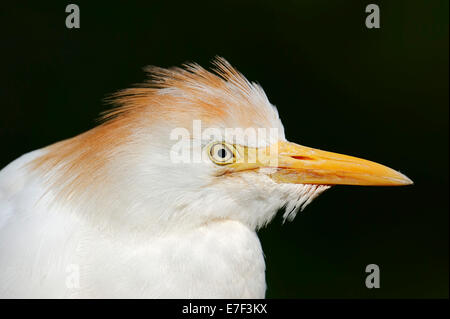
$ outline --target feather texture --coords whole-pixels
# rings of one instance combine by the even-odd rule
[[[217,175],[218,167],[211,162],[191,163],[174,163],[170,156],[174,143],[170,138],[172,130],[180,127],[192,132],[192,120],[201,120],[205,128],[275,128],[280,131],[277,138],[284,140],[284,131],[276,109],[268,100],[261,87],[249,81],[221,57],[214,61],[215,71],[210,72],[195,64],[188,64],[181,68],[166,69],[149,67],[150,80],[142,85],[116,93],[109,99],[117,107],[104,114],[100,125],[87,132],[22,156],[0,171],[0,297],[60,297],[215,298],[263,298],[266,288],[264,276],[265,268],[262,250],[255,231],[270,222],[280,208],[285,208],[284,218],[289,220],[328,187],[312,185],[277,184],[261,170],[227,175]],[[202,152],[206,141],[201,141],[199,149],[194,149],[190,142],[183,146],[191,152]],[[276,142],[270,134],[254,148]]]

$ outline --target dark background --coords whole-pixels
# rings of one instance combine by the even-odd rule
[[[81,12],[81,29],[65,29],[66,1],[59,4],[32,3],[0,4],[1,39],[0,116],[1,168],[24,153],[93,128],[98,113],[109,107],[101,101],[108,94],[144,80],[142,67],[149,64],[166,67],[193,60],[206,67],[215,55],[222,55],[249,78],[262,84],[271,102],[277,106],[286,129],[287,138],[307,146],[358,156],[379,162],[401,171],[414,180],[415,186],[398,188],[376,187],[334,187],[313,203],[291,223],[282,226],[280,216],[267,228],[259,232],[267,262],[267,298],[424,298],[449,296],[448,177],[448,53],[448,1],[301,1],[209,1],[204,3],[163,1],[124,2],[120,4],[77,1]],[[379,265],[381,272],[381,288],[369,290],[365,286],[365,266],[372,263]],[[381,29],[367,29],[365,7],[369,3],[379,4],[381,12]]]

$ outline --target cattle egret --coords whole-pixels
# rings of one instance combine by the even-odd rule
[[[256,231],[271,221],[279,209],[285,208],[284,218],[289,220],[322,192],[333,185],[407,185],[413,183],[408,177],[383,165],[357,158],[302,146],[287,141],[276,108],[270,103],[261,87],[249,81],[223,58],[215,58],[213,71],[209,71],[196,64],[187,64],[180,68],[147,68],[151,78],[144,84],[118,92],[111,99],[117,106],[103,116],[103,121],[96,127],[80,135],[25,154],[0,171],[0,297],[16,298],[264,298],[266,289],[264,256]]]

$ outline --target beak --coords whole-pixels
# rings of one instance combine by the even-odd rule
[[[268,168],[267,173],[273,180],[279,183],[312,184],[341,185],[361,185],[384,186],[394,186],[409,185],[414,183],[408,177],[386,166],[366,160],[350,156],[324,151],[303,146],[287,142],[281,141],[264,149],[236,148],[240,155],[244,154],[245,159],[243,163],[237,162],[231,165],[233,169],[238,171],[251,169]]]

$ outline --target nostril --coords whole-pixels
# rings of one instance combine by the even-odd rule
[[[298,160],[313,160],[313,158],[306,156],[298,156],[294,155],[296,156],[292,156],[290,157]]]

